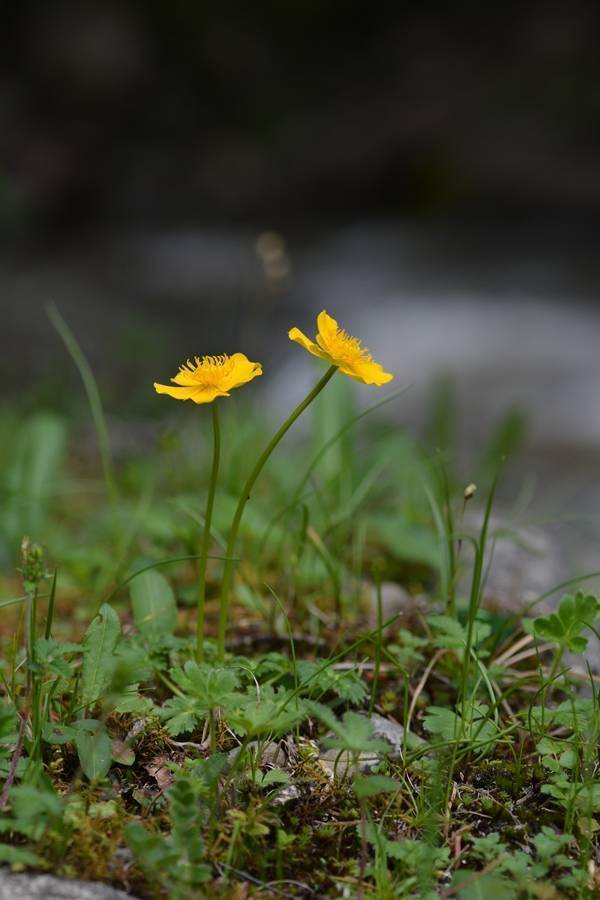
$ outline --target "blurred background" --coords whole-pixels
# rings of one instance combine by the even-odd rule
[[[324,307],[366,343],[409,392],[388,411],[409,428],[423,429],[433,403],[451,410],[468,481],[470,453],[503,415],[519,416],[523,460],[510,496],[532,478],[530,516],[579,522],[575,544],[587,561],[596,553],[600,463],[600,263],[597,238],[600,219],[600,6],[595,2],[444,3],[388,2],[355,8],[338,0],[208,4],[190,0],[55,0],[3,5],[0,68],[0,282],[3,402],[28,410],[86,408],[78,376],[43,308],[52,300],[75,332],[96,373],[117,444],[120,422],[172,415],[172,405],[153,394],[151,383],[168,379],[187,355],[242,350],[268,367],[257,388],[279,412],[315,377],[308,358],[284,336],[293,323],[311,333],[315,314]],[[373,402],[372,393],[361,387],[361,402]]]

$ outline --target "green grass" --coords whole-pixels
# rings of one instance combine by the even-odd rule
[[[215,498],[207,573],[204,660],[196,661],[197,565],[211,451],[209,419],[177,403],[168,432],[157,422],[154,445],[112,456],[96,385],[86,377],[102,452],[82,455],[80,435],[66,417],[41,411],[22,421],[9,409],[0,416],[1,681],[0,728],[0,860],[13,867],[110,882],[141,897],[265,897],[462,898],[591,897],[596,896],[600,783],[597,770],[600,721],[595,678],[578,676],[567,654],[579,656],[581,671],[600,605],[583,580],[562,586],[565,595],[555,616],[507,615],[484,604],[485,580],[496,537],[491,518],[496,483],[523,425],[513,416],[500,423],[469,474],[456,472],[451,427],[437,397],[423,444],[399,428],[403,398],[389,393],[391,418],[383,418],[379,395],[370,414],[359,413],[350,383],[335,378],[308,415],[309,432],[278,447],[252,493],[237,543],[230,633],[225,660],[217,662],[219,596],[229,529],[241,487],[264,445],[269,424],[235,399],[223,404],[221,475]],[[406,588],[415,601],[402,611],[387,611],[383,594],[391,581]],[[373,726],[372,713],[404,727],[395,749]],[[481,524],[470,534],[464,514],[466,505]],[[463,491],[472,479],[479,489],[465,501]]]

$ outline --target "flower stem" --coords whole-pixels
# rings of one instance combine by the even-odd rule
[[[243,487],[234,516],[229,536],[225,559],[221,592],[218,636],[217,655],[218,661],[223,662],[225,649],[225,642],[229,613],[231,584],[233,572],[233,560],[238,533],[245,507],[257,479],[270,456],[287,432],[303,412],[325,387],[337,370],[337,366],[331,366],[302,402],[298,405],[284,422],[268,444],[256,463]]]
[[[202,662],[203,654],[205,614],[206,578],[207,560],[210,543],[212,517],[216,487],[218,476],[220,456],[220,429],[217,402],[216,400],[211,404],[213,432],[213,451],[212,466],[205,514],[198,569],[197,633],[196,652],[197,661]]]

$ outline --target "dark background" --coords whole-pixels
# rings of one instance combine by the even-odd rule
[[[600,7],[596,2],[446,3],[350,4],[333,0],[249,3],[234,0],[218,3],[166,0],[160,2],[56,0],[52,2],[3,3],[0,114],[2,157],[1,215],[4,233],[15,238],[96,226],[181,223],[269,223],[313,226],[342,218],[382,215],[503,221],[546,220],[547,216],[597,216],[600,203],[600,54]]]
[[[580,342],[599,328],[594,314],[600,280],[597,249],[600,212],[600,5],[594,2],[445,3],[240,2],[48,0],[1,4],[0,105],[0,302],[3,308],[0,371],[5,394],[25,405],[59,405],[79,390],[76,374],[43,311],[46,301],[55,301],[80,340],[97,374],[109,409],[116,415],[156,409],[148,383],[168,377],[183,357],[240,348],[277,369],[291,358],[285,334],[291,323],[310,329],[313,316],[324,306],[371,345],[400,378],[426,385],[441,368],[465,382],[464,404],[473,408],[472,383],[503,389],[505,373],[524,375],[503,400],[545,405],[549,381],[580,371],[582,354],[595,374],[591,350]],[[481,429],[486,427],[489,402],[482,395]]]
[[[265,364],[265,376],[252,388],[274,419],[296,402],[315,374],[309,359],[285,337],[293,323],[311,333],[315,314],[324,307],[361,338],[410,391],[387,412],[416,434],[422,434],[437,377],[446,377],[468,482],[469,463],[503,415],[520,408],[527,424],[521,474],[533,501],[528,519],[585,523],[572,541],[583,554],[580,567],[597,568],[600,467],[600,265],[598,254],[600,207],[600,6],[597,2],[439,3],[240,2],[46,0],[0,4],[0,374],[3,402],[24,416],[32,409],[57,409],[90,423],[80,379],[43,309],[55,301],[93,366],[103,396],[115,451],[147,439],[139,421],[187,415],[188,408],[153,394],[152,381],[165,381],[188,355],[242,351]],[[373,402],[374,391],[358,388],[361,403]]]

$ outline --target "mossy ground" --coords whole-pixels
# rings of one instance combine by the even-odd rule
[[[564,635],[523,616],[485,606],[484,581],[472,588],[478,557],[487,571],[497,535],[463,531],[463,485],[477,477],[481,490],[471,502],[483,518],[492,480],[489,451],[465,478],[452,467],[452,452],[429,449],[383,421],[352,431],[343,424],[357,418],[351,395],[342,385],[316,409],[311,433],[302,446],[275,456],[248,509],[241,537],[227,658],[217,665],[214,648],[222,560],[209,561],[206,664],[195,670],[196,560],[205,490],[197,465],[209,452],[199,429],[180,424],[158,438],[155,447],[130,453],[116,464],[118,499],[109,503],[96,459],[83,459],[61,415],[35,415],[17,430],[8,418],[3,431],[4,511],[0,521],[4,568],[0,625],[3,691],[0,750],[4,779],[16,763],[14,786],[0,815],[2,859],[16,869],[30,868],[113,884],[142,898],[394,897],[593,897],[600,889],[598,741],[600,720],[594,676],[586,674],[582,654],[566,666],[564,653],[594,622],[572,616]],[[215,510],[213,556],[220,556],[246,462],[263,441],[260,423],[242,426],[234,413],[224,426],[226,454]],[[44,645],[51,577],[38,580],[35,659],[27,675],[25,595],[33,591],[19,572],[18,547],[24,533],[44,545],[44,571],[58,574],[50,643]],[[352,714],[378,714],[405,729],[400,752],[377,751],[376,767],[360,772],[361,746],[373,738]],[[402,585],[411,601],[375,628],[379,582]],[[346,764],[333,774],[324,757],[330,741],[346,748]],[[158,592],[159,606],[148,616],[138,583]],[[92,622],[115,629],[109,649]],[[16,755],[18,715],[27,719],[24,740]],[[141,570],[161,573],[157,581],[140,582]],[[93,743],[96,738],[110,744],[108,760]],[[33,716],[35,702],[41,712],[36,743]],[[506,449],[493,438],[498,456]]]

